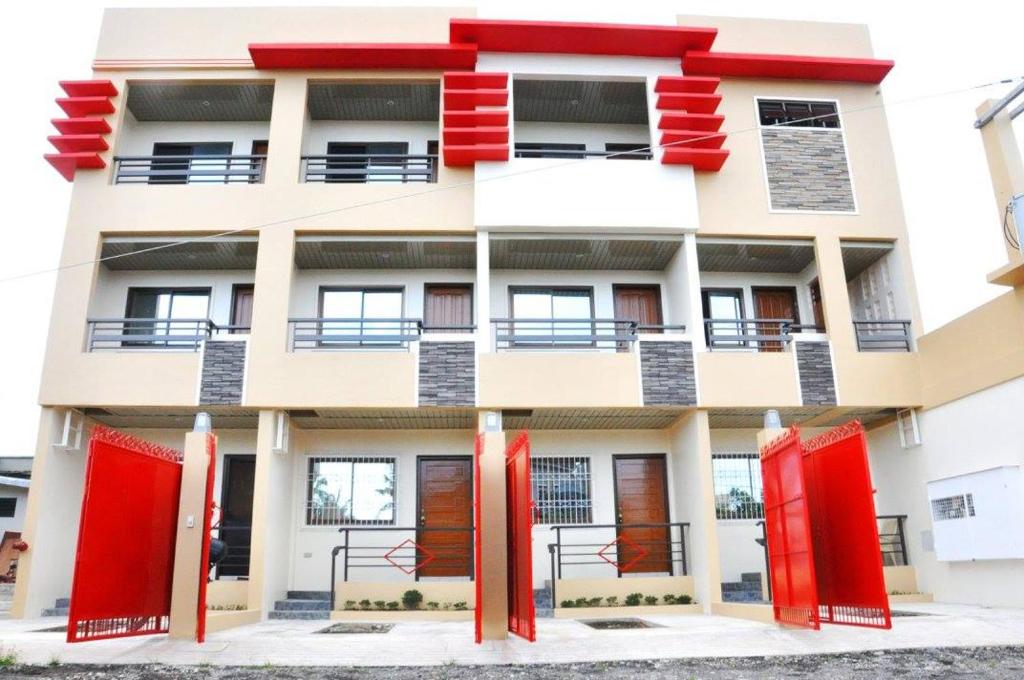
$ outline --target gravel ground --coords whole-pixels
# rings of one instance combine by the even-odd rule
[[[895,650],[849,654],[754,658],[721,658],[551,665],[354,668],[324,668],[268,666],[254,667],[177,666],[157,665],[133,666],[89,666],[67,665],[0,667],[0,678],[47,678],[75,680],[170,680],[181,678],[196,680],[351,680],[374,678],[394,680],[496,680],[510,678],[552,678],[558,680],[587,680],[594,676],[615,680],[642,677],[646,680],[767,678],[771,679],[812,678],[819,680],[836,680],[897,677],[911,680],[921,678],[1024,678],[1024,647],[982,647],[984,648]]]

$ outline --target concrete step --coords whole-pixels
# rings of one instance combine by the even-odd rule
[[[763,602],[762,595],[760,591],[755,592],[751,591],[735,591],[729,592],[723,591],[722,596],[722,601],[727,602],[752,603],[759,603]]]
[[[296,611],[292,610],[280,611],[270,611],[268,617],[273,620],[326,620],[330,618],[330,612],[326,610],[308,611]]]
[[[329,611],[330,607],[329,600],[288,599],[287,600],[275,601],[274,611]]]
[[[553,618],[553,609],[549,608],[535,608],[535,618]]]
[[[58,598],[55,603],[55,608],[68,608],[70,605],[70,598]]]
[[[41,617],[64,617],[68,616],[69,610],[66,608],[50,608],[46,609],[43,609],[41,613]]]
[[[761,593],[761,585],[760,581],[754,583],[752,582],[742,581],[740,582],[730,582],[722,583],[722,592],[743,592],[747,591]]]
[[[741,573],[741,581],[760,584],[761,582],[761,572],[755,572],[751,573]]]
[[[292,600],[324,600],[329,602],[330,598],[330,591],[288,591],[286,595],[287,599]]]

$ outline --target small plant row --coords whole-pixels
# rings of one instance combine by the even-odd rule
[[[348,600],[344,603],[344,610],[358,610],[395,611],[401,608],[408,610],[418,610],[422,608],[424,598],[421,592],[417,590],[410,590],[403,593],[401,602],[380,600],[372,601],[365,599],[360,601]],[[448,602],[442,603],[431,601],[426,603],[426,608],[431,611],[446,610],[464,611],[468,610],[468,605],[465,601],[461,601],[452,603]]]
[[[640,593],[633,593],[626,596],[623,603],[626,606],[637,606],[644,604],[649,606],[664,605],[686,605],[693,604],[693,597],[688,594],[678,595],[668,594],[661,597],[650,595],[646,596]],[[620,605],[618,596],[609,596],[604,598],[600,597],[589,598],[581,597],[574,600],[564,600],[559,604],[563,608],[604,607],[616,607]]]

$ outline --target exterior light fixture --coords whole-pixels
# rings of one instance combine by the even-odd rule
[[[782,429],[781,417],[779,411],[775,409],[770,409],[765,412],[764,419],[764,429]]]

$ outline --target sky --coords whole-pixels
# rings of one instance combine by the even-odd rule
[[[972,124],[978,104],[1009,92],[1010,84],[962,90],[1024,75],[1024,52],[1020,48],[1020,28],[1024,23],[1024,2],[929,3],[927,13],[918,2],[860,0],[856,2],[770,3],[742,0],[730,1],[634,0],[624,3],[566,0],[484,0],[446,4],[477,7],[480,15],[495,18],[673,24],[675,14],[738,16],[862,23],[869,25],[876,56],[895,60],[896,66],[882,85],[895,153],[925,331],[932,330],[1006,290],[986,284],[985,275],[1006,262],[997,213],[980,138]],[[4,209],[4,246],[0,248],[0,278],[54,268],[58,264],[71,188],[41,157],[49,151],[50,119],[63,116],[52,100],[61,95],[58,80],[88,78],[104,7],[179,6],[441,5],[445,2],[285,2],[152,2],[100,0],[52,1],[6,5],[0,32],[0,81],[4,86],[3,126],[6,163],[0,165],[0,196]],[[37,394],[56,276],[49,273],[0,284],[0,409],[0,455],[32,455],[38,426]],[[1018,140],[1024,141],[1023,115],[1015,123]]]

